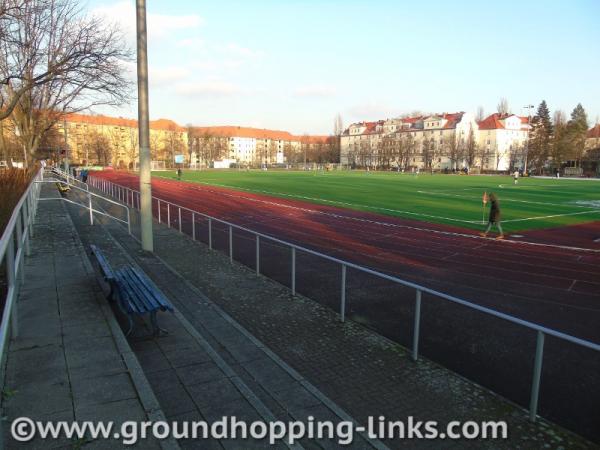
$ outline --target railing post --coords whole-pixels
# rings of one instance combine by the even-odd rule
[[[209,249],[213,250],[212,249],[212,221],[210,217],[208,220],[208,237]]]
[[[168,228],[172,227],[171,226],[170,213],[170,204],[171,203],[167,202],[167,216]]]
[[[91,193],[88,192],[89,211],[89,213],[90,225],[94,225],[93,215],[92,202],[92,197]]]
[[[30,232],[31,214],[30,195],[28,194],[26,198],[23,206],[24,210],[23,216],[24,220],[23,225],[23,232],[25,236],[24,249],[25,247],[25,254],[29,256],[30,254]]]
[[[230,262],[233,262],[233,230],[231,225],[229,225],[229,250]]]
[[[157,199],[158,205],[158,219],[159,225],[161,222],[161,204],[160,199]]]
[[[544,345],[545,336],[543,332],[538,330],[537,334],[536,349],[534,364],[533,376],[529,412],[529,417],[532,422],[536,420],[538,405],[540,383],[543,357]]]
[[[260,273],[260,237],[257,233],[256,238],[256,274],[259,275]]]
[[[195,212],[192,212],[192,235],[194,242],[196,239],[195,220]]]
[[[346,265],[342,263],[341,282],[341,304],[340,308],[341,322],[345,322],[346,297]]]
[[[182,208],[178,207],[178,214],[179,228],[179,232],[182,233],[182,220],[181,209]]]
[[[35,209],[35,203],[36,201],[35,196],[35,192],[37,188],[37,183],[30,192],[28,197],[29,203],[29,209],[28,207],[29,215],[28,223],[29,231],[27,240],[28,250],[28,256],[30,253],[30,239],[33,238],[34,231]]]
[[[22,284],[24,281],[24,252],[22,248],[23,244],[23,220],[22,215],[23,209],[21,208],[17,214],[17,219],[15,227],[17,234],[17,253],[20,248],[21,250],[21,258],[18,269],[19,269],[21,282]]]
[[[292,252],[291,281],[292,295],[295,296],[296,294],[296,248],[292,246]]]
[[[416,290],[415,305],[414,324],[412,352],[412,357],[413,361],[417,361],[418,357],[418,352],[420,333],[420,327],[421,305],[421,301],[422,293],[420,290]]]
[[[13,337],[18,336],[18,320],[17,315],[16,302],[18,295],[17,283],[15,273],[15,251],[13,237],[12,234],[8,236],[9,240],[5,256],[6,265],[7,285],[8,291],[12,286],[13,290],[13,307],[11,315],[11,332]],[[6,301],[11,301],[8,297]]]

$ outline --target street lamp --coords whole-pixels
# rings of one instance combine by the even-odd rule
[[[528,154],[529,144],[529,129],[527,132],[527,136],[525,152],[524,164],[523,173],[527,173]],[[531,111],[534,107],[534,105],[527,105],[523,108],[528,110],[528,126],[530,126],[531,120]]]

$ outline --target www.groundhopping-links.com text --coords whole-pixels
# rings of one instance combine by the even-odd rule
[[[334,440],[343,446],[352,443],[356,434],[360,434],[369,439],[398,439],[402,440],[435,439],[506,439],[508,435],[508,427],[505,421],[453,421],[441,426],[435,421],[419,421],[410,416],[406,420],[398,421],[387,420],[382,416],[368,418],[367,426],[360,426],[350,421],[318,421],[310,415],[306,421],[255,421],[249,423],[230,416],[211,423],[204,421],[184,421],[176,422],[162,421],[146,422],[128,421],[118,424],[111,422],[75,422],[59,421],[55,422],[37,421],[27,417],[21,417],[14,420],[11,425],[11,436],[18,442],[28,442],[36,438],[43,439],[110,439],[119,440],[126,445],[131,445],[150,437],[161,440],[169,438],[180,439],[215,439],[219,440],[234,439],[244,439],[263,440],[272,445],[282,441],[292,444],[302,439],[316,440],[327,439]]]

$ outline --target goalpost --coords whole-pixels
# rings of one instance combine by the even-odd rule
[[[151,163],[151,170],[154,171],[164,171],[166,170],[166,166],[165,161],[152,160]],[[135,161],[134,168],[135,171],[139,171],[139,161]]]

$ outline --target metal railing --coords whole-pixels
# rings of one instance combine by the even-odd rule
[[[129,234],[131,234],[131,229],[130,212],[127,206],[120,203],[99,195],[90,191],[88,184],[74,178],[65,172],[55,169],[51,169],[48,174],[62,176],[70,189],[74,189],[83,193],[87,198],[87,205],[73,201],[64,197],[42,198],[38,198],[38,201],[60,200],[88,209],[90,225],[94,225],[94,213],[105,216],[127,225]],[[125,220],[109,214],[105,212],[94,208],[92,202],[92,198],[97,198],[115,205],[124,209],[126,217]],[[42,171],[42,179],[34,181],[39,184],[48,183],[62,183],[63,179],[52,178],[48,178],[48,176],[44,176],[44,171]],[[85,188],[80,187],[74,184],[74,182],[82,184]]]
[[[0,324],[0,356],[3,365],[6,348],[9,339],[18,336],[17,300],[21,284],[24,280],[24,263],[25,255],[30,255],[30,240],[33,235],[33,222],[36,212],[40,189],[37,181],[41,180],[43,172],[41,168],[36,174],[16,205],[13,211],[0,240],[0,263],[5,262],[7,292],[5,298],[4,307]]]
[[[392,276],[297,245],[217,218],[167,201],[153,196],[152,199],[157,201],[158,208],[157,213],[158,222],[162,224],[161,205],[167,204],[167,225],[171,228],[171,210],[177,211],[179,232],[183,234],[181,211],[187,211],[192,214],[192,238],[196,241],[196,215],[208,220],[208,247],[213,249],[212,229],[214,221],[227,226],[229,235],[228,250],[230,261],[233,261],[233,229],[253,234],[256,240],[256,273],[260,275],[260,240],[262,239],[281,244],[291,249],[291,292],[296,295],[296,252],[301,251],[338,264],[341,271],[340,304],[339,310],[341,322],[345,322],[347,270],[349,268],[378,277],[415,290],[415,303],[412,342],[412,359],[417,361],[419,352],[422,294],[425,293],[526,328],[536,332],[536,345],[534,357],[534,363],[530,393],[529,416],[531,421],[535,421],[537,416],[545,337],[551,336],[600,353],[600,345],[595,343],[512,316],[421,285]],[[102,178],[90,177],[90,185],[122,201],[129,206],[139,209],[140,192]]]

